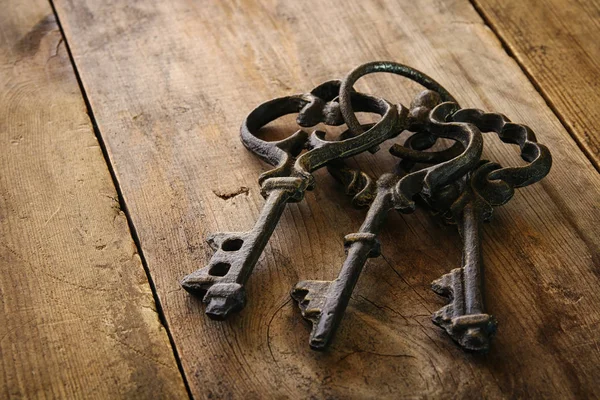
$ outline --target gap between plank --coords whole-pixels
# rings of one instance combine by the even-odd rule
[[[166,332],[175,358],[176,363],[188,395],[189,399],[193,399],[192,393],[179,356],[178,352],[159,299],[158,294],[147,264],[136,229],[124,199],[124,197],[104,141],[97,125],[92,108],[79,73],[66,36],[53,0],[48,0],[64,42],[81,94],[85,104],[87,113],[99,144],[117,194],[120,208],[125,214],[131,236],[134,242],[152,292],[159,320]]]
[[[482,8],[477,4],[477,0],[468,0],[476,12],[490,29],[494,34],[509,57],[513,59],[539,94],[541,95],[547,105],[574,141],[585,156],[591,163],[598,173],[600,170],[600,164],[597,164],[592,154],[589,154],[582,144],[573,130],[551,100],[546,94],[535,78],[527,69],[523,63],[518,58],[515,53],[511,48],[507,40],[503,37],[490,18],[488,18]]]

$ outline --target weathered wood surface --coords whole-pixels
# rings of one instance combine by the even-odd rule
[[[600,373],[600,275],[599,271],[600,217],[600,177],[521,70],[507,54],[468,1],[252,1],[238,2],[176,0],[172,1],[58,0],[54,1],[137,232],[188,381],[195,398],[369,398],[429,397],[446,398],[581,398],[598,396]],[[302,203],[290,205],[248,284],[249,304],[240,314],[225,322],[210,321],[203,313],[203,305],[180,288],[177,280],[206,263],[212,252],[203,240],[211,232],[250,229],[263,203],[256,180],[267,167],[244,149],[238,139],[239,124],[254,106],[273,97],[308,90],[324,80],[343,76],[354,65],[377,59],[391,59],[412,65],[439,79],[465,105],[501,112],[532,127],[552,150],[556,165],[545,182],[521,190],[485,229],[485,254],[489,308],[501,324],[489,356],[463,354],[430,320],[431,313],[445,303],[430,291],[429,283],[460,263],[460,244],[456,232],[422,212],[406,216],[392,215],[382,241],[384,257],[371,261],[363,273],[331,352],[316,353],[307,348],[309,329],[288,294],[299,279],[332,279],[343,261],[342,237],[358,228],[365,212],[350,209],[349,201],[326,173],[317,173],[318,186]],[[360,87],[406,103],[416,91],[405,88],[397,77],[367,78]],[[359,166],[378,174],[392,167],[392,157],[384,150],[377,157],[359,156]],[[485,156],[514,161],[516,151],[490,139]]]
[[[81,398],[186,397],[186,392],[167,335],[158,318],[152,293],[132,239],[103,156],[95,136],[60,32],[49,4],[44,0],[16,1],[2,1],[0,20],[0,231],[0,398],[17,398]]]
[[[546,0],[542,2],[534,0],[473,0],[486,18],[539,88],[556,112],[597,168],[600,168],[600,0]]]

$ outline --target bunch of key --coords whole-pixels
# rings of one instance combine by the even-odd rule
[[[388,212],[393,209],[401,213],[413,213],[417,202],[456,224],[463,243],[462,265],[432,282],[432,289],[450,302],[434,314],[432,320],[466,351],[487,352],[497,328],[497,321],[484,308],[482,241],[481,224],[491,218],[493,208],[504,204],[512,198],[515,189],[537,182],[548,174],[553,161],[547,147],[537,143],[535,135],[527,126],[510,122],[504,115],[472,109],[462,109],[448,91],[430,77],[410,67],[392,62],[373,62],[356,67],[342,80],[327,81],[309,92],[269,100],[251,111],[241,126],[241,139],[246,148],[275,168],[261,174],[258,180],[266,202],[253,229],[246,232],[220,232],[212,235],[206,240],[215,251],[208,265],[186,276],[180,284],[189,292],[202,296],[208,317],[221,320],[242,309],[246,303],[245,285],[288,203],[301,201],[306,191],[315,188],[314,171],[323,167],[343,185],[356,207],[368,207],[366,218],[358,231],[345,236],[344,244],[347,255],[337,278],[332,281],[307,280],[297,283],[290,294],[297,302],[303,317],[313,324],[308,344],[317,351],[326,349],[342,319],[359,276],[368,258],[378,257],[382,251],[377,235],[385,224]],[[426,89],[415,97],[409,108],[372,95],[355,91],[353,86],[360,77],[375,72],[386,72],[403,76],[420,84]],[[375,180],[364,172],[347,166],[343,160],[366,151],[377,152],[380,144],[396,137],[406,130],[411,134],[403,144],[394,143],[388,151],[399,160],[394,169]],[[495,133],[503,143],[517,145],[525,165],[507,167],[482,159],[483,133]],[[282,141],[266,141],[259,138],[259,130],[270,122],[289,114],[297,114],[298,130]],[[334,140],[327,140],[324,131],[315,130],[310,134],[301,128],[314,127],[319,124],[330,126],[346,125],[347,129]],[[375,124],[360,124],[355,112],[375,113],[381,116]],[[439,139],[447,139],[453,144],[440,151],[431,150]]]

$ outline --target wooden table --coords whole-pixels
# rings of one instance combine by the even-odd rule
[[[0,20],[0,299],[1,398],[318,398],[599,398],[600,389],[600,175],[600,133],[600,3],[581,0],[434,0],[234,1],[2,0]],[[355,209],[327,173],[317,173],[318,187],[302,202],[288,206],[248,285],[248,306],[225,323],[206,319],[201,302],[180,289],[179,279],[208,262],[212,252],[203,240],[209,232],[250,229],[263,203],[256,177],[268,168],[240,145],[237,128],[251,108],[269,98],[308,90],[324,80],[342,77],[358,63],[386,59],[407,63],[438,79],[465,106],[500,112],[531,127],[552,152],[555,165],[545,181],[519,191],[483,230],[488,307],[499,321],[499,331],[488,356],[465,354],[429,318],[445,302],[430,291],[430,282],[460,263],[460,242],[455,230],[421,210],[411,215],[392,215],[382,238],[383,256],[367,263],[331,351],[317,354],[307,347],[309,328],[288,295],[291,287],[300,279],[333,279],[342,263],[342,237],[359,226],[365,211]],[[394,76],[364,78],[360,88],[406,104],[416,91]],[[376,157],[362,154],[356,163],[376,175],[388,170],[395,160],[384,151]],[[486,142],[485,158],[516,160],[513,150],[490,138]]]

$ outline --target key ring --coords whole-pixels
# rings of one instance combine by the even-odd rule
[[[340,110],[346,124],[353,135],[358,135],[364,131],[356,116],[352,106],[351,97],[354,85],[359,78],[368,74],[379,72],[391,73],[405,77],[420,84],[430,91],[438,93],[443,102],[452,102],[458,104],[454,98],[443,86],[427,75],[409,66],[394,62],[388,61],[379,61],[364,64],[356,68],[349,73],[342,82],[340,89],[339,98]]]
[[[353,86],[360,77],[371,73],[384,72],[391,73],[406,77],[424,86],[428,91],[422,93],[415,107],[411,107],[414,125],[418,125],[422,121],[416,120],[419,116],[424,120],[423,109],[427,110],[426,105],[436,104],[439,100],[445,102],[432,110],[429,116],[428,125],[431,147],[437,138],[448,138],[460,143],[449,151],[453,152],[462,146],[463,152],[450,160],[445,161],[428,168],[408,174],[397,182],[395,190],[395,208],[402,212],[412,212],[415,207],[413,198],[418,192],[425,196],[433,196],[438,189],[466,174],[469,170],[473,168],[479,159],[483,148],[483,140],[478,130],[467,124],[446,124],[446,118],[456,111],[459,107],[454,98],[443,86],[425,74],[411,67],[399,63],[384,61],[378,61],[361,65],[350,72],[344,79],[340,87],[339,103],[342,116],[349,129],[354,135],[360,134],[363,130],[356,116],[351,103],[351,95],[353,91]],[[425,153],[406,150],[413,155],[413,160],[419,155]]]

